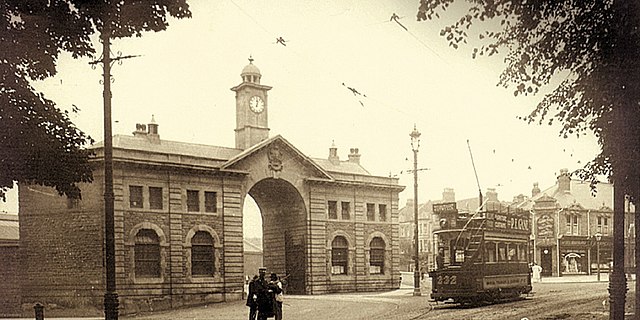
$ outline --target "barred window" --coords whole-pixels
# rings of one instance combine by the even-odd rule
[[[163,203],[162,188],[160,187],[149,187],[149,201],[150,209],[163,209]]]
[[[213,276],[215,269],[214,259],[215,255],[213,240],[210,234],[204,231],[197,231],[191,240],[192,247],[191,248],[191,273],[195,276]]]
[[[345,237],[341,236],[336,236],[332,242],[332,266],[331,270],[332,274],[347,274],[348,260],[348,243]]]
[[[136,186],[133,185],[129,186],[129,194],[130,208],[143,208],[143,193],[142,186]]]
[[[328,201],[328,215],[329,219],[337,219],[337,202],[335,201]]]
[[[140,229],[136,235],[135,240],[134,254],[135,256],[135,273],[136,277],[149,278],[160,278],[160,247],[159,238],[155,231],[150,229]]]
[[[205,212],[212,213],[218,212],[217,211],[217,193],[215,192],[211,192],[205,191]]]
[[[187,190],[187,211],[190,212],[198,212],[200,211],[199,192],[198,190]]]
[[[379,237],[372,238],[370,245],[370,274],[384,274],[385,247],[385,243],[383,239]]]

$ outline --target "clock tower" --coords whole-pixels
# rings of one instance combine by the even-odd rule
[[[230,89],[236,93],[236,118],[235,141],[235,147],[239,149],[246,149],[268,138],[269,137],[268,118],[268,100],[267,93],[272,87],[260,84],[261,75],[260,70],[253,64],[253,60],[250,56],[248,65],[243,68],[241,75],[242,79],[242,83]]]

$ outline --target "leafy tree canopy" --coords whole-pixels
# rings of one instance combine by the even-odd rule
[[[443,0],[420,0],[417,16],[418,21],[437,19],[445,11],[455,14],[456,20],[442,29],[440,33],[454,49],[472,39],[476,45],[472,52],[473,57],[504,53],[505,66],[498,83],[503,86],[515,88],[514,95],[537,94],[542,87],[550,84],[553,77],[562,78],[559,85],[544,97],[534,110],[522,119],[528,122],[550,123],[557,121],[561,124],[560,136],[581,135],[590,132],[597,136],[601,153],[578,172],[581,178],[597,182],[596,176],[603,174],[614,179],[615,183],[636,199],[639,195],[640,131],[640,43],[640,5],[637,1],[611,0],[563,0],[553,1],[519,0],[469,0],[463,1]]]
[[[111,38],[139,36],[145,31],[162,31],[168,27],[167,17],[185,18],[192,15],[185,0],[0,0],[0,40],[2,48],[0,52],[0,198],[4,199],[5,192],[12,187],[14,181],[55,187],[58,192],[72,198],[80,198],[80,191],[76,183],[93,181],[92,172],[88,162],[91,153],[84,147],[94,142],[91,138],[74,125],[69,118],[69,113],[58,108],[55,103],[33,88],[30,81],[45,79],[55,75],[58,56],[63,51],[71,53],[74,58],[86,56],[92,57],[97,53],[89,37],[98,32],[109,34]]]

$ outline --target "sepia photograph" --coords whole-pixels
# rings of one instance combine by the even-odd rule
[[[635,251],[640,183],[640,2],[619,0],[551,1],[491,0],[306,0],[0,0],[0,319],[251,320],[279,319],[344,320],[489,319],[493,320],[640,319],[636,312],[640,255]]]

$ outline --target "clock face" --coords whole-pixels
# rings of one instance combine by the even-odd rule
[[[253,112],[258,113],[262,112],[264,109],[264,103],[262,99],[258,96],[253,96],[250,100],[249,104],[250,108]]]

